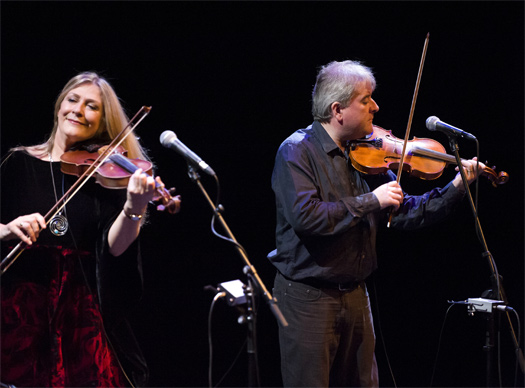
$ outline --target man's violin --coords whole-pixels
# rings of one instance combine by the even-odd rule
[[[355,140],[350,143],[349,154],[352,164],[358,171],[368,174],[384,173],[389,169],[395,171],[399,169],[404,140],[394,137],[390,131],[374,125],[372,134],[365,139]],[[445,152],[445,148],[438,142],[432,139],[414,137],[414,139],[407,142],[404,160],[402,168],[413,176],[427,180],[435,179],[442,175],[444,168],[450,164],[456,164],[456,159]],[[505,172],[496,173],[494,168],[485,167],[481,174],[489,179],[494,187],[506,183],[510,176]]]

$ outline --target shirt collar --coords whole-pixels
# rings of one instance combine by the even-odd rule
[[[335,142],[330,136],[320,122],[314,121],[312,125],[312,129],[317,139],[319,140],[324,151],[328,154],[332,152],[336,149],[339,151],[341,151],[337,144]]]

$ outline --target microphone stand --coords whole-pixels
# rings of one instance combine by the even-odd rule
[[[455,156],[456,161],[475,220],[475,225],[479,240],[482,245],[483,249],[482,257],[487,259],[491,273],[492,292],[491,295],[492,298],[502,300],[506,305],[508,302],[501,282],[501,278],[498,273],[495,261],[492,255],[488,249],[488,246],[483,233],[475,205],[461,159],[459,155],[459,148],[456,135],[449,133],[448,136],[451,149]],[[486,340],[483,348],[486,353],[486,366],[487,364],[486,379],[487,387],[491,387],[492,377],[492,353],[494,345],[494,321],[493,314],[491,311],[487,319]],[[514,344],[515,351],[522,373],[525,373],[525,362],[522,350],[520,349],[516,334],[508,311],[506,311],[507,318],[509,323],[511,336]]]
[[[244,266],[244,271],[247,276],[248,282],[245,292],[247,304],[246,322],[247,324],[247,343],[248,365],[248,387],[260,387],[260,381],[257,357],[257,350],[256,341],[257,337],[256,332],[256,307],[253,299],[254,293],[254,289],[252,281],[252,275],[248,266]]]
[[[214,203],[201,183],[199,174],[195,170],[191,163],[188,163],[188,174],[191,180],[197,184],[213,211],[216,217],[220,222],[228,237],[233,241],[236,248],[244,263],[244,267],[243,272],[248,276],[248,286],[246,292],[248,307],[247,321],[248,329],[248,334],[247,348],[249,365],[248,366],[248,375],[249,387],[253,387],[254,382],[257,382],[257,386],[260,386],[257,363],[256,330],[256,318],[254,312],[254,307],[252,304],[252,294],[254,291],[254,282],[265,298],[271,310],[281,327],[286,327],[288,324],[277,304],[277,299],[272,297],[259,276],[255,268],[250,262],[248,257],[245,251],[237,241],[221,214],[222,206],[218,204],[216,208]]]

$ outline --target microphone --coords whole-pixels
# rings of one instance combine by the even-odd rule
[[[475,136],[471,134],[453,126],[443,122],[439,120],[439,118],[435,116],[432,116],[427,118],[426,122],[426,126],[429,130],[434,131],[439,131],[444,133],[448,135],[453,135],[462,137],[468,139],[472,140],[476,140]]]
[[[160,136],[160,142],[164,147],[173,149],[182,156],[189,162],[197,166],[202,170],[211,176],[215,176],[215,173],[211,167],[192,151],[183,143],[177,138],[176,134],[172,131],[164,131]]]

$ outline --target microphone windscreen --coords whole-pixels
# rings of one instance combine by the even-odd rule
[[[431,116],[427,118],[426,123],[426,127],[430,130],[435,131],[436,129],[436,124],[439,120],[439,118],[435,116]]]
[[[176,134],[172,131],[167,130],[167,131],[162,132],[162,133],[160,136],[160,143],[164,146],[168,146],[172,141],[173,140],[177,138]]]

